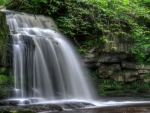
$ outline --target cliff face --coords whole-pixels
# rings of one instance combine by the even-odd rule
[[[134,42],[131,40],[126,40],[126,38],[124,37],[117,37],[113,36],[115,37],[108,37],[109,43],[106,43],[102,46],[93,50],[92,53],[82,55],[82,62],[83,66],[92,70],[97,70],[99,79],[109,79],[113,80],[117,82],[120,82],[124,84],[128,83],[132,83],[134,81],[138,81],[142,84],[150,82],[150,65],[137,64],[134,59],[133,56],[133,54],[131,54],[131,48]],[[149,90],[144,90],[147,91]]]
[[[0,65],[3,66],[8,66],[9,64],[9,62],[7,58],[8,56],[7,55],[9,54],[7,53],[9,49],[8,46],[10,45],[8,43],[9,39],[8,41],[9,35],[9,30],[8,26],[6,22],[6,15],[4,13],[0,12],[0,26],[1,24],[0,29]]]

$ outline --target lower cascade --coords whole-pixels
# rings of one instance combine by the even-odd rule
[[[10,31],[10,37],[12,38],[13,56],[13,64],[14,86],[15,98],[23,99],[28,98],[32,98],[32,100],[35,98],[39,98],[47,100],[55,100],[59,99],[64,100],[74,99],[81,100],[85,100],[92,99],[93,97],[90,90],[89,85],[85,77],[81,66],[80,66],[78,57],[74,51],[73,46],[69,42],[63,35],[58,32],[57,27],[51,18],[40,15],[34,15],[28,14],[9,11],[6,10],[5,12]]]

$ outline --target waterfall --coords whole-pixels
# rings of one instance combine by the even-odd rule
[[[41,15],[36,15],[21,13],[10,11],[4,11],[6,14],[7,22],[9,26],[10,32],[10,37],[12,38],[13,56],[13,70],[14,82],[15,96],[18,98],[43,98],[52,100],[59,99],[81,99],[85,100],[90,99],[93,97],[90,90],[89,85],[85,77],[79,62],[79,58],[75,52],[73,47],[67,39],[58,31],[57,27],[54,22],[50,17],[46,17]]]

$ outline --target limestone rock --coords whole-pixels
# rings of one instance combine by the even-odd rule
[[[93,53],[89,54],[86,54],[82,55],[82,65],[85,67],[92,68],[95,67],[93,68],[100,66],[100,63],[98,63],[98,53]]]
[[[131,82],[137,79],[137,77],[133,77],[129,78],[125,78],[125,82]]]
[[[150,78],[146,79],[145,77],[143,80],[143,82],[150,82]]]
[[[139,75],[140,74],[145,74],[143,73],[147,74],[145,73],[150,73],[150,70],[138,70]]]
[[[126,54],[117,54],[105,53],[101,53],[99,56],[98,62],[108,62],[106,63],[112,62],[110,63],[115,62],[120,62],[128,57],[127,56]]]
[[[123,72],[123,77],[124,75],[125,79],[130,78],[134,76],[138,76],[138,71],[136,70],[126,70]]]
[[[14,34],[18,34],[20,32],[16,31],[10,31]]]
[[[114,79],[116,81],[120,82],[124,82],[124,76],[120,76],[114,75],[112,77],[111,75],[112,79]]]
[[[121,71],[114,73],[111,77],[111,78],[117,81],[130,82],[136,80],[138,77],[139,79],[138,72],[137,70],[123,70],[125,71]]]
[[[99,74],[100,79],[101,78],[105,78],[109,77],[114,73],[118,71],[120,71],[121,68],[119,64],[112,64],[114,65],[104,66],[100,66],[98,70]]]
[[[128,52],[131,51],[131,47],[133,46],[133,40],[128,40],[127,41],[126,36],[121,35],[123,36],[118,36],[113,34],[109,34],[107,37],[107,39],[106,39],[108,42],[104,44],[100,51],[108,53],[126,53],[127,50]]]
[[[82,63],[83,67],[92,68],[96,68],[100,66],[100,63],[88,62],[86,63]]]
[[[140,79],[144,79],[145,75],[146,74],[141,74],[139,75]]]
[[[98,57],[97,53],[92,53],[94,54],[86,54],[82,56],[82,60],[83,58],[82,62],[86,63],[89,62],[87,63],[92,62],[97,62],[98,61]]]
[[[122,66],[123,68],[136,69],[143,70],[141,69],[145,70],[149,70],[150,69],[150,65],[138,64],[137,64],[133,62],[122,62]]]

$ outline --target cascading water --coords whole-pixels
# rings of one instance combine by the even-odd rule
[[[9,26],[10,31],[10,35],[12,39],[13,45],[12,43],[13,51],[13,66],[14,84],[15,98],[6,100],[6,104],[10,101],[10,103],[14,102],[19,101],[19,105],[22,102],[32,103],[36,102],[39,104],[48,102],[44,100],[50,100],[49,103],[58,102],[60,106],[64,109],[73,109],[89,107],[93,106],[93,104],[87,103],[82,101],[85,101],[90,100],[94,97],[89,84],[85,78],[81,68],[78,62],[78,58],[75,53],[72,46],[70,44],[65,38],[64,36],[57,32],[57,28],[52,19],[48,17],[40,16],[29,15],[24,13],[18,13],[10,11],[4,11],[7,16],[7,22]],[[145,105],[150,103],[150,101],[126,101],[120,102],[111,101],[105,102],[97,101],[93,102],[96,106],[104,106],[105,108],[108,106],[117,106],[118,110],[118,106],[129,105],[133,105],[140,104],[137,106]],[[45,106],[37,106],[37,110],[45,109],[47,112],[47,107],[51,111],[49,107],[44,105]],[[61,102],[67,102],[63,100],[69,100],[69,104],[62,104]],[[44,101],[37,102],[37,99],[42,98]],[[78,100],[83,102],[78,102],[74,102],[74,98],[77,101]],[[52,103],[52,111],[54,107]],[[5,101],[2,101],[3,105]],[[101,113],[101,110],[97,111]],[[33,109],[35,107],[33,104]],[[94,109],[93,113],[96,111]],[[71,102],[72,98],[73,102]],[[26,108],[27,106],[23,107]],[[55,107],[58,108],[58,106]]]
[[[18,13],[10,11],[5,11],[10,31],[10,34],[13,41],[13,68],[15,95],[19,98],[25,98],[29,97],[36,98],[43,98],[53,100],[58,99],[84,99],[82,100],[92,99],[91,91],[89,90],[89,86],[85,78],[81,67],[78,62],[79,60],[70,43],[66,40],[64,36],[55,31],[58,31],[56,26],[51,18],[43,16],[36,16],[23,13]]]

